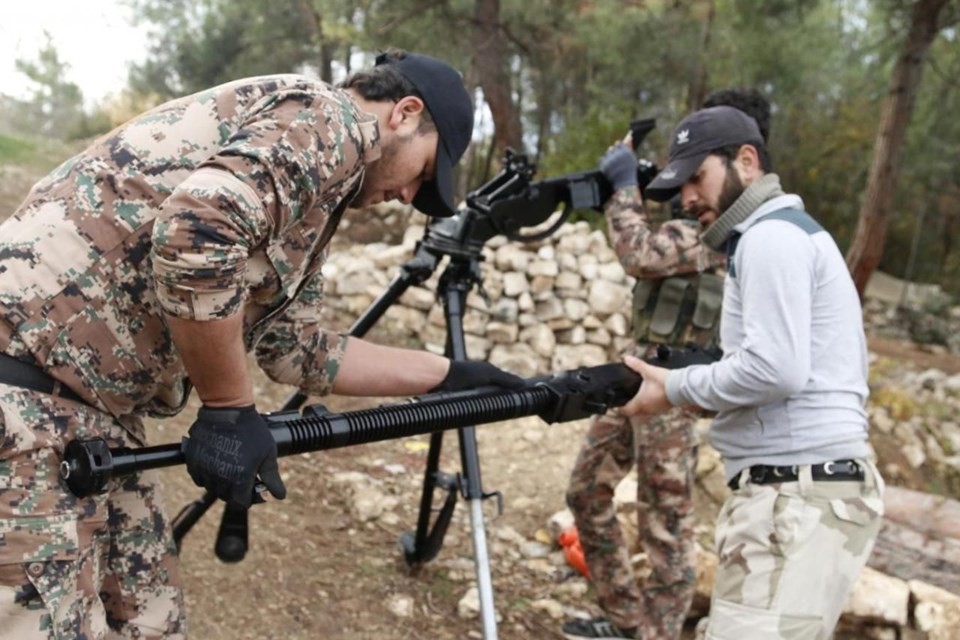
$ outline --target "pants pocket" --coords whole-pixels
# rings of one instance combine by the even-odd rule
[[[774,504],[773,523],[773,531],[770,539],[772,552],[782,557],[790,556],[809,541],[819,525],[821,517],[821,511],[807,504],[802,497],[782,493],[777,496]]]
[[[74,599],[77,585],[78,569],[78,560],[61,560],[35,561],[22,565],[31,586],[33,599],[42,601],[44,607],[50,616],[54,629],[60,630],[62,621],[66,616],[66,610]]]
[[[823,623],[819,617],[794,614],[744,605],[720,599],[715,599],[711,604],[709,622],[705,636],[706,640],[819,640],[823,631]]]

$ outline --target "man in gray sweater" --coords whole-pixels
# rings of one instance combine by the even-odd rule
[[[859,299],[841,254],[831,236],[805,212],[800,196],[783,193],[755,122],[734,108],[714,107],[691,114],[675,130],[666,167],[647,188],[648,198],[664,201],[680,192],[682,207],[708,227],[702,242],[728,255],[720,333],[724,357],[715,364],[668,371],[627,356],[626,363],[645,378],[638,395],[620,410],[626,415],[662,413],[674,406],[691,405],[717,412],[710,434],[712,443],[724,457],[727,480],[733,492],[719,514],[716,536],[719,563],[706,638],[712,640],[829,639],[851,588],[867,560],[881,523],[883,483],[871,459],[864,406],[868,394],[866,349]]]

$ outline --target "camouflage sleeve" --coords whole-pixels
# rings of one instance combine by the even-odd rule
[[[636,189],[619,189],[604,205],[612,245],[623,267],[629,275],[642,279],[656,279],[722,265],[724,257],[702,245],[699,238],[699,225],[696,221],[680,220],[669,220],[656,229],[651,228],[640,194]]]
[[[158,297],[164,310],[179,317],[198,320],[217,319],[236,314],[243,303],[245,264],[250,251],[278,234],[326,198],[341,196],[345,179],[354,174],[362,156],[362,140],[355,125],[356,116],[345,101],[291,90],[266,97],[261,107],[226,140],[219,152],[186,178],[164,202],[153,230],[152,260]]]
[[[321,396],[330,393],[346,346],[347,335],[328,331],[320,327],[317,312],[323,301],[323,276],[318,272],[304,287],[300,294],[255,345],[255,354],[259,365],[273,381],[299,387],[304,393]]]

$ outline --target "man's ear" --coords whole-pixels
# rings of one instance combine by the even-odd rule
[[[394,104],[390,114],[389,123],[390,127],[397,133],[403,135],[408,135],[417,130],[425,106],[422,100],[418,97],[410,95],[402,98]]]
[[[739,169],[741,178],[744,182],[748,183],[760,177],[763,173],[760,163],[759,154],[755,146],[751,144],[743,144],[738,151],[734,163]]]

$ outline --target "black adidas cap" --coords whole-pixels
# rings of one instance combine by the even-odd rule
[[[756,121],[744,112],[730,106],[717,106],[700,110],[688,116],[675,129],[670,145],[668,164],[647,186],[644,192],[645,197],[655,201],[667,201],[677,194],[682,186],[697,170],[710,152],[733,144],[746,144],[763,145],[763,139]]]
[[[439,136],[436,155],[434,179],[421,185],[412,203],[415,208],[431,216],[446,217],[454,215],[456,211],[453,193],[453,168],[460,159],[470,142],[473,128],[473,105],[459,72],[444,62],[426,55],[407,53],[400,59],[383,54],[376,58],[376,65],[388,64],[394,67],[408,79],[416,88],[436,126]]]

